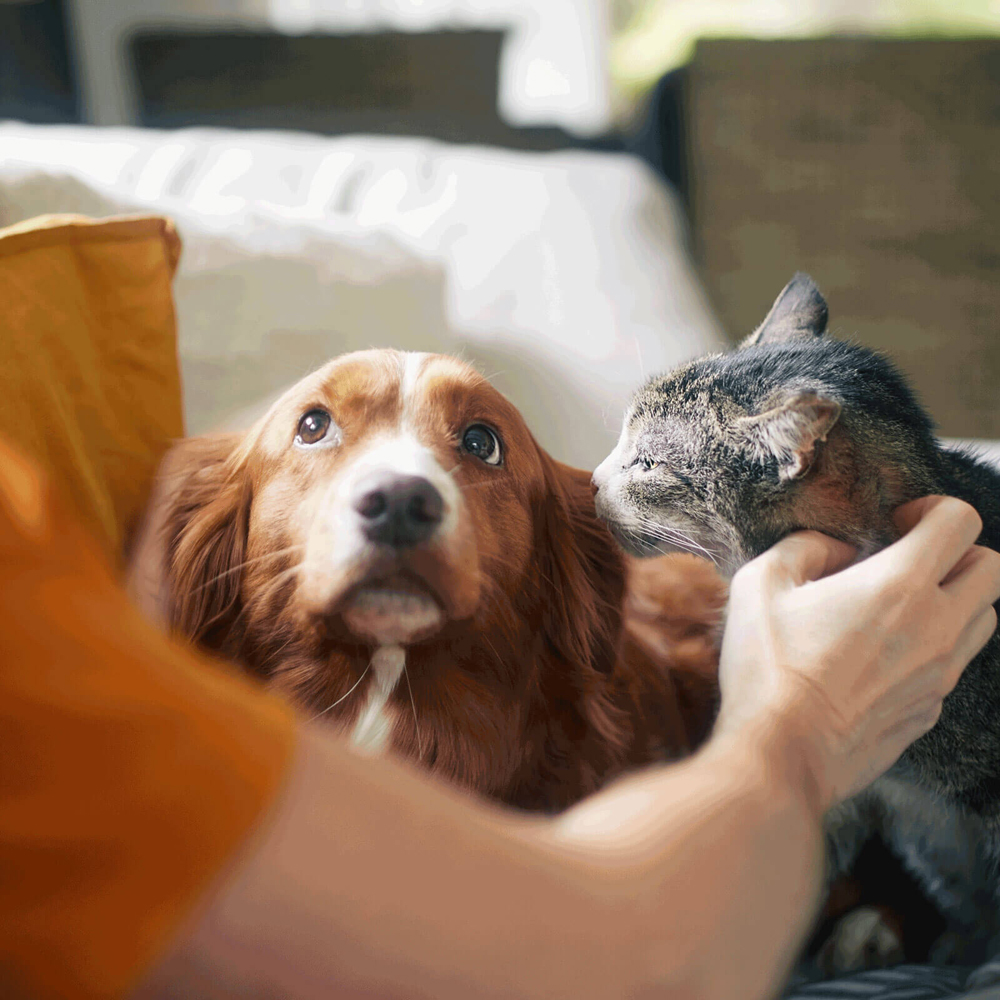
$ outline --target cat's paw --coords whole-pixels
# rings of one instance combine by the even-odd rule
[[[870,906],[861,906],[844,915],[838,922],[817,955],[817,963],[823,974],[829,977],[839,976],[854,972],[887,967],[903,962],[905,957],[902,939],[897,929],[891,926],[880,909]]]

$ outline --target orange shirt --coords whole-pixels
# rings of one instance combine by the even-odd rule
[[[139,979],[274,799],[292,754],[295,730],[292,712],[225,667],[214,665],[164,638],[135,612],[113,579],[124,541],[145,504],[155,469],[171,440],[183,434],[171,283],[182,249],[171,222],[158,216],[95,220],[78,217],[43,217],[0,231],[0,695],[0,998],[104,998],[122,995]]]
[[[139,617],[115,582],[105,553],[75,522],[36,466],[0,439],[0,993],[3,997],[104,998],[124,994],[156,957],[274,799],[294,747],[294,719],[290,710],[224,667],[210,663],[165,638]]]

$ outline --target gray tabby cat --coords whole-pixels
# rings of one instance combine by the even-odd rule
[[[594,473],[598,510],[626,549],[638,555],[677,549],[705,554],[729,575],[786,534],[800,528],[816,529],[853,544],[867,556],[896,538],[890,513],[901,503],[929,494],[949,494],[966,500],[978,510],[985,526],[979,543],[1000,550],[1000,473],[966,452],[942,447],[933,434],[932,424],[897,371],[885,358],[864,348],[824,337],[828,314],[825,301],[810,277],[798,273],[784,289],[760,327],[733,352],[703,358],[648,382],[631,400],[618,446]],[[945,703],[938,725],[909,748],[887,775],[829,817],[831,868],[843,872],[869,837],[877,832],[907,866],[947,919],[950,927],[933,958],[968,963],[983,961],[994,948],[997,929],[996,866],[1000,858],[1000,636],[998,632],[970,665]]]

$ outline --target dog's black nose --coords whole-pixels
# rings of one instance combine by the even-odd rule
[[[362,519],[364,532],[371,541],[400,548],[413,546],[430,539],[443,519],[444,505],[440,492],[427,479],[417,476],[392,475],[381,472],[369,476],[358,485],[354,507]]]

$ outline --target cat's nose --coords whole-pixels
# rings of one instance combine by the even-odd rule
[[[600,520],[607,521],[614,521],[615,511],[613,506],[609,501],[606,491],[598,489],[594,498],[595,513]]]
[[[606,458],[594,471],[592,475],[591,481],[594,488],[599,491],[607,482],[611,474],[615,464],[613,455]]]

